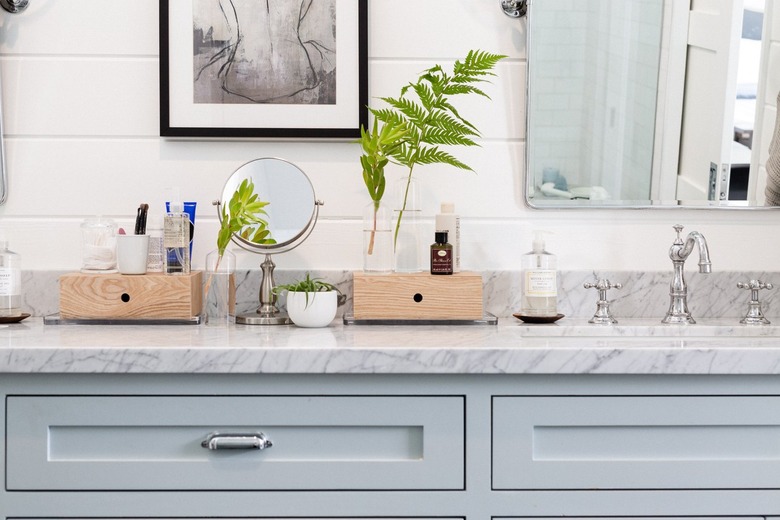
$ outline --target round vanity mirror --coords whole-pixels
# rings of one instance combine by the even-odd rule
[[[258,243],[234,233],[232,239],[234,243],[247,250],[266,255],[261,267],[263,274],[260,290],[260,305],[255,313],[244,314],[236,316],[236,323],[259,325],[286,324],[291,322],[287,316],[279,312],[276,302],[277,298],[273,291],[274,286],[273,273],[275,265],[270,255],[291,250],[301,244],[311,233],[316,223],[320,202],[316,200],[313,186],[307,175],[293,163],[277,158],[262,158],[248,162],[236,170],[228,179],[223,189],[221,199],[214,204],[218,206],[218,216],[222,217],[221,206],[229,207],[229,202],[243,181],[248,180],[254,184],[254,191],[258,196],[258,200],[268,203],[264,208],[267,214],[264,218],[269,234],[265,243]]]

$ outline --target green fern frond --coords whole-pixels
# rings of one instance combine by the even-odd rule
[[[474,130],[475,132],[479,132],[477,128],[473,124],[461,117],[459,113],[456,108],[447,102],[441,103],[452,115],[455,118],[463,124]]]
[[[396,163],[409,168],[413,168],[416,160],[416,151],[417,145],[411,146],[407,143],[405,143],[398,147],[391,155],[392,160]],[[417,144],[419,141],[415,141]]]
[[[422,141],[429,144],[457,146],[458,145],[467,146],[479,146],[476,142],[469,138],[457,132],[453,132],[442,128],[431,128],[426,133]]]
[[[421,102],[423,106],[426,111],[430,112],[434,106],[437,97],[429,84],[423,83],[418,83],[413,85],[413,88]]]
[[[456,75],[472,75],[493,69],[498,62],[508,56],[503,55],[499,55],[477,50],[471,50],[467,55],[463,62],[456,61],[453,70]]]
[[[406,98],[397,98],[380,98],[407,117],[409,122],[418,126],[424,123],[427,111],[419,104]]]
[[[408,119],[401,113],[391,109],[373,109],[369,108],[370,111],[375,118],[374,119],[386,124],[384,125],[390,124],[396,126],[400,126],[408,124]]]
[[[464,124],[454,117],[443,111],[439,110],[431,113],[429,120],[430,127],[445,129],[452,132],[456,132],[462,135],[478,137],[480,134],[471,126]]]
[[[488,81],[496,64],[505,56],[472,49],[463,61],[457,60],[450,75],[439,64],[423,71],[415,82],[411,82],[402,87],[399,98],[380,98],[390,106],[384,109],[369,109],[374,118],[374,127],[372,131],[361,130],[361,139],[364,155],[360,158],[364,182],[376,204],[380,200],[385,187],[384,168],[389,161],[408,168],[407,184],[410,181],[415,165],[439,163],[465,170],[474,171],[470,167],[447,152],[440,150],[437,146],[478,146],[474,139],[480,135],[478,129],[461,115],[449,100],[449,96],[470,94],[490,98],[479,86]],[[401,218],[406,208],[406,200],[403,200],[394,233],[397,240]],[[382,124],[381,130],[377,126],[378,122]]]
[[[418,150],[416,156],[416,162],[420,164],[431,164],[438,163],[445,164],[466,170],[473,171],[473,169],[460,161],[450,154],[441,150],[437,147],[421,147]]]
[[[448,95],[475,94],[479,95],[488,99],[491,99],[486,93],[476,87],[472,85],[460,84],[450,84],[443,92]]]

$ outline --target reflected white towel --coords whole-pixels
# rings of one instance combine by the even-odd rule
[[[773,136],[769,148],[769,158],[767,162],[767,183],[765,191],[765,195],[766,199],[765,204],[768,206],[780,206],[780,92],[777,99],[777,109],[778,113],[776,120]]]

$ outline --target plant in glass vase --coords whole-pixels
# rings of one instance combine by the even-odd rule
[[[407,132],[403,125],[397,125],[393,122],[385,123],[379,131],[378,126],[378,120],[375,119],[371,133],[361,127],[361,143],[363,154],[360,159],[363,172],[363,179],[372,201],[364,217],[364,233],[368,233],[364,243],[364,269],[368,271],[389,271],[392,267],[392,246],[389,235],[389,216],[381,205],[386,186],[385,168],[389,161],[389,157],[399,149]],[[388,232],[387,237],[380,237],[376,253],[374,248],[377,244],[377,233]],[[381,258],[389,253],[390,258]]]
[[[476,127],[461,116],[450,100],[451,96],[472,94],[491,99],[478,85],[495,75],[492,71],[496,64],[507,56],[494,54],[472,49],[463,61],[455,61],[452,72],[448,73],[439,65],[423,71],[417,80],[404,86],[398,98],[386,97],[380,98],[390,107],[382,109],[368,108],[374,117],[374,125],[371,132],[361,129],[364,154],[361,158],[366,185],[375,203],[380,199],[384,188],[384,167],[389,161],[406,167],[407,171],[401,207],[396,220],[393,241],[397,244],[400,226],[408,202],[413,171],[416,165],[439,163],[470,171],[474,170],[439,146],[478,146],[474,139],[481,135]],[[380,184],[381,180],[381,192],[376,189]]]
[[[230,294],[217,296],[211,294],[214,277],[220,274],[225,274],[230,277],[235,267],[235,257],[226,249],[235,233],[244,239],[257,244],[275,244],[265,218],[267,214],[264,208],[271,203],[259,200],[259,195],[254,192],[254,183],[248,179],[244,179],[236,189],[227,205],[220,206],[220,219],[221,223],[217,238],[217,249],[208,254],[206,262],[208,276],[204,289],[204,294],[207,300],[205,308],[215,307],[218,315],[230,314],[231,300]],[[232,288],[232,281],[223,282],[220,291],[229,293]],[[231,260],[225,260],[226,255],[230,255]]]

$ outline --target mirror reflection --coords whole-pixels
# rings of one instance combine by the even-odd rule
[[[236,323],[251,325],[281,325],[290,323],[289,317],[278,310],[274,278],[275,263],[272,258],[273,254],[289,251],[301,244],[311,233],[316,223],[320,201],[316,201],[313,187],[307,175],[295,165],[285,160],[274,158],[262,158],[247,163],[236,170],[227,181],[223,189],[220,204],[228,204],[239,186],[247,179],[254,184],[254,193],[258,195],[258,200],[269,203],[265,206],[267,227],[274,243],[255,243],[233,233],[233,241],[245,249],[265,255],[265,259],[261,265],[262,277],[259,294],[259,305],[256,312],[236,316]]]
[[[314,189],[309,179],[302,170],[290,162],[275,158],[262,158],[247,163],[236,170],[227,181],[222,192],[221,204],[227,204],[242,181],[249,178],[253,183],[260,200],[270,203],[266,207],[268,227],[276,244],[258,245],[234,236],[234,240],[247,249],[270,250],[285,248],[298,239],[307,231],[314,216],[316,207]]]
[[[527,197],[532,207],[614,207],[659,206],[740,207],[763,206],[765,180],[758,128],[775,126],[761,121],[776,117],[763,109],[777,96],[765,91],[770,62],[761,58],[767,22],[765,0],[713,0],[708,3],[667,0],[598,0],[590,2],[564,3],[554,0],[533,0],[528,11],[528,76]]]

